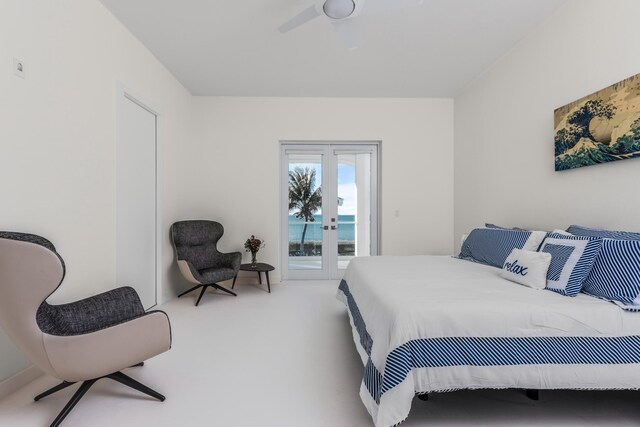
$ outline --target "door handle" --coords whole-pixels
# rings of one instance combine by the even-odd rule
[[[323,225],[323,230],[328,230],[329,228],[329,226],[325,225],[324,227]]]
[[[337,226],[333,225],[331,226],[331,230],[336,230],[337,228]]]

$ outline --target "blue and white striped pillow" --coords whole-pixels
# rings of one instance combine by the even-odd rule
[[[471,231],[462,246],[459,258],[467,259],[495,267],[502,268],[506,259],[514,248],[528,250],[536,251],[538,247],[546,235],[546,232],[540,231],[509,230],[505,229],[484,228],[478,228]]]
[[[640,311],[640,240],[603,239],[602,248],[591,272],[584,283],[583,292],[593,296],[611,301],[626,310],[633,311]]]
[[[540,251],[549,253],[553,256],[547,275],[547,283],[546,288],[566,296],[576,296],[580,291],[593,266],[602,244],[602,239],[578,236],[565,235],[557,233],[551,233],[544,241]]]
[[[583,226],[575,225],[570,225],[567,231],[572,234],[580,236],[605,238],[621,240],[640,240],[640,233],[636,232],[620,231],[615,231],[591,228]]]
[[[491,223],[485,223],[485,228],[503,229],[510,230],[517,230],[530,231],[528,230],[523,228],[517,227],[507,227],[501,226]]]

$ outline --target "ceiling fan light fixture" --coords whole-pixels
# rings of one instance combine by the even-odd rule
[[[355,4],[353,0],[326,0],[323,6],[323,10],[326,15],[330,18],[335,19],[343,19],[348,17],[354,13],[355,9]]]

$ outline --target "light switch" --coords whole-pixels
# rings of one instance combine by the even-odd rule
[[[13,70],[15,75],[19,77],[24,79],[25,77],[25,72],[24,65],[23,61],[19,59],[14,57],[13,60]]]

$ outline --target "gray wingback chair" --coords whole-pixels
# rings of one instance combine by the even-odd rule
[[[221,286],[217,282],[235,278],[240,268],[242,257],[241,252],[225,253],[218,252],[217,243],[224,233],[224,227],[219,222],[204,220],[187,220],[174,223],[171,228],[171,234],[176,253],[178,266],[184,278],[195,286],[180,294],[180,297],[196,289],[203,288],[195,304],[197,307],[208,287],[219,289],[234,296],[238,296],[233,292]]]
[[[35,401],[66,388],[77,382],[83,382],[70,400],[50,426],[58,426],[93,384],[101,378],[109,378],[142,392],[160,401],[165,401],[164,396],[119,371],[132,366],[142,366],[142,362],[171,348],[171,331],[168,316],[162,311],[145,312],[136,291],[129,287],[123,287],[72,303],[60,305],[50,305],[45,301],[61,284],[65,275],[65,264],[52,243],[46,239],[32,234],[9,232],[0,232],[0,325],[11,339],[37,367],[49,375],[62,380],[60,384],[35,397]]]

